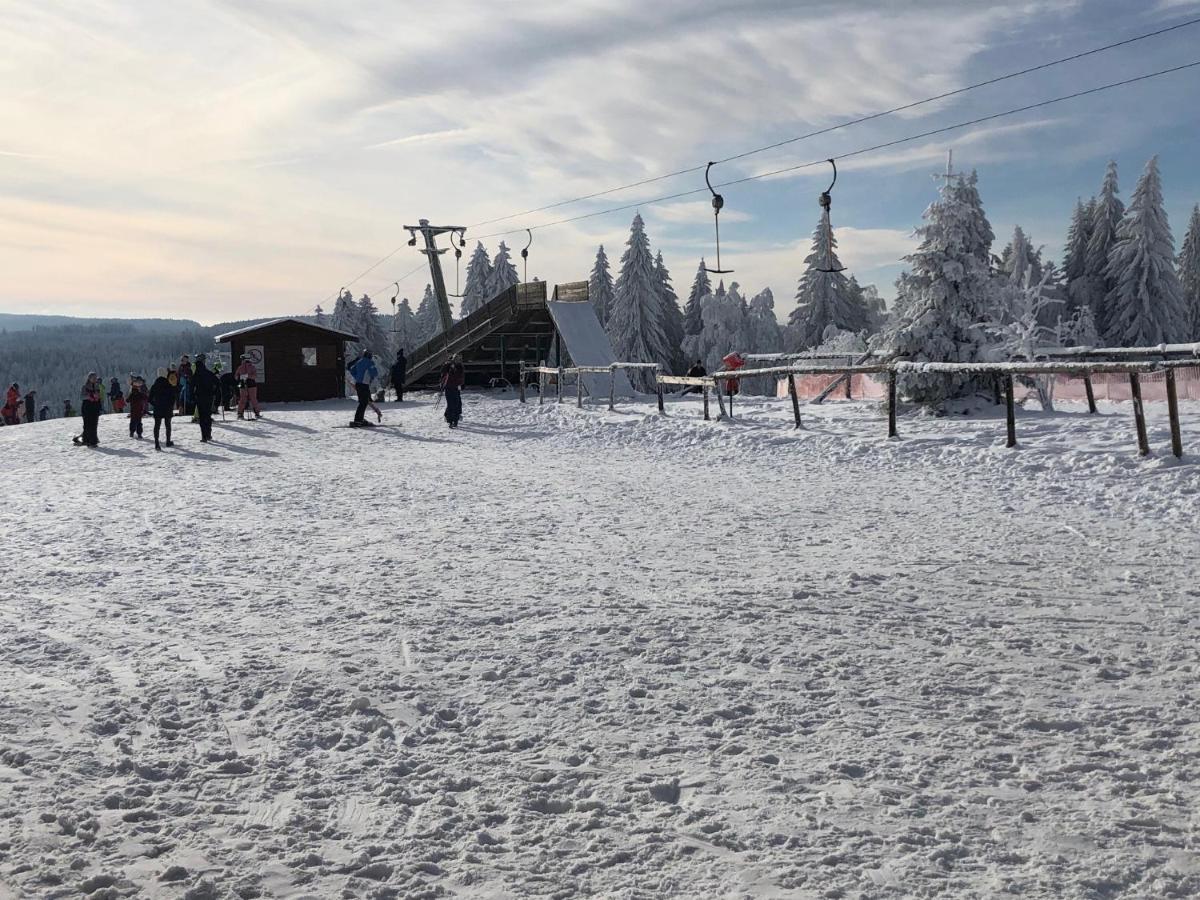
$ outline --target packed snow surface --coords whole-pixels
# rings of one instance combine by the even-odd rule
[[[263,421],[217,423],[214,445],[180,422],[172,451],[127,439],[123,419],[104,417],[99,451],[70,446],[71,420],[0,429],[7,489],[0,517],[5,566],[0,586],[0,897],[607,897],[1192,897],[1200,895],[1200,717],[1197,713],[1200,478],[1200,404],[1185,403],[1185,460],[1168,456],[1163,405],[1148,406],[1155,457],[1138,459],[1128,403],[1019,417],[1020,448],[1005,450],[1002,417],[902,415],[900,440],[888,441],[880,408],[859,402],[805,408],[805,430],[791,430],[788,401],[738,401],[735,422],[702,422],[697,398],[673,401],[664,419],[647,403],[579,408],[468,394],[463,428],[447,431],[428,395],[384,411],[393,428],[345,430],[350,404],[269,408]]]

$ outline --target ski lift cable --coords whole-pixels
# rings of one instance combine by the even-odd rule
[[[830,126],[716,160],[711,164],[719,164],[735,161],[842,129],[872,121],[982,88],[1065,64],[1199,24],[1200,16],[1176,24],[998,76],[884,110],[841,122]],[[475,223],[467,227],[476,228],[601,197],[668,179],[705,170],[706,166],[702,164],[679,170],[654,176],[638,181],[549,204],[539,207]]]
[[[1200,60],[1172,67],[1056,97],[1015,108],[925,131],[840,154],[832,158],[838,161],[868,154],[923,139],[1007,117],[1190,69],[1200,66]],[[707,186],[634,202],[535,225],[477,236],[481,240],[504,236],[527,230],[538,230],[661,203],[710,192]],[[715,187],[724,188],[790,173],[828,163],[827,157],[719,183]]]

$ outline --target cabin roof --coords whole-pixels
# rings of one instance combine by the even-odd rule
[[[228,342],[233,338],[242,336],[283,324],[292,324],[322,332],[350,341],[359,341],[359,336],[349,332],[290,317],[285,317],[252,325],[217,336],[216,342]]]

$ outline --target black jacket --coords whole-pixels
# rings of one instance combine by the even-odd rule
[[[204,362],[197,362],[191,378],[191,387],[196,403],[210,404],[220,389],[220,383],[216,375],[205,367]]]
[[[153,406],[155,415],[162,417],[170,417],[173,413],[176,397],[176,390],[165,377],[159,376],[154,382],[149,391],[150,402]]]
[[[406,360],[401,354],[396,360],[390,370],[393,387],[399,387],[403,385],[406,372]]]

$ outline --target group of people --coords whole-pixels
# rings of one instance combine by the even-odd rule
[[[350,427],[373,427],[374,423],[367,421],[365,415],[368,407],[375,412],[378,421],[382,421],[382,413],[372,400],[371,385],[380,375],[371,351],[365,350],[346,365],[349,377],[353,384],[358,404]],[[451,429],[457,428],[462,416],[461,390],[465,382],[465,372],[460,356],[456,354],[442,367],[439,384],[446,401],[444,417]],[[406,360],[401,350],[389,373],[397,395],[397,401],[402,402],[406,371]]]
[[[202,443],[211,442],[214,414],[220,409],[230,410],[235,389],[238,397],[238,418],[243,419],[248,408],[256,419],[262,417],[257,398],[257,369],[249,358],[244,354],[235,373],[222,373],[219,359],[210,370],[205,354],[199,354],[194,362],[185,354],[179,363],[159,368],[154,381],[148,386],[145,377],[130,373],[126,391],[114,377],[107,392],[113,412],[127,412],[130,438],[143,439],[143,418],[152,415],[155,450],[161,451],[163,446],[172,447],[172,419],[177,415],[190,415],[200,429]],[[94,371],[87,376],[80,393],[81,414],[83,421],[82,433],[72,439],[77,446],[95,447],[99,445],[98,429],[105,396],[104,381]]]
[[[22,396],[19,385],[13,382],[5,392],[4,404],[0,409],[0,426],[5,426],[22,424],[22,415],[24,423],[31,423],[35,421],[43,421],[49,418],[50,411],[48,406],[43,405],[40,410],[36,410],[36,391],[30,390]]]

